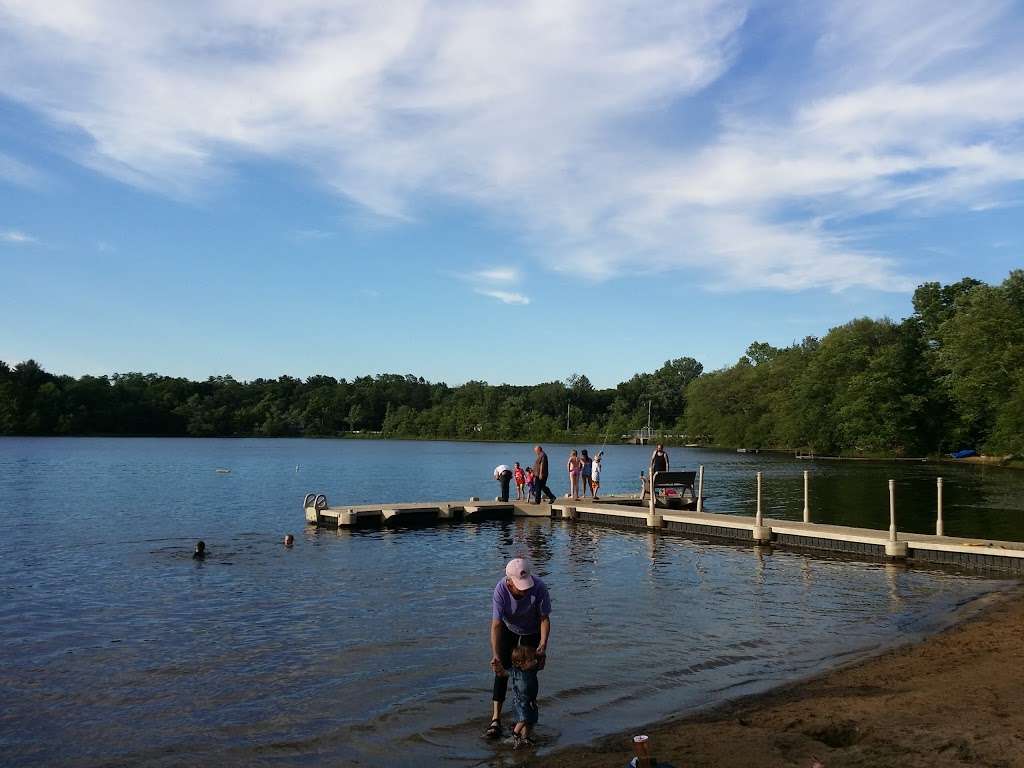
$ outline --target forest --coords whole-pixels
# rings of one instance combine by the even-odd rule
[[[888,456],[929,455],[967,448],[1001,455],[1024,454],[1024,270],[1015,270],[998,286],[967,278],[951,284],[924,283],[913,294],[913,313],[903,320],[860,318],[782,348],[754,341],[735,364],[708,373],[693,357],[682,356],[608,389],[596,389],[585,375],[529,386],[493,385],[477,380],[453,387],[411,375],[385,374],[347,379],[318,374],[304,380],[287,376],[243,382],[224,375],[196,381],[146,372],[74,377],[47,372],[32,359],[12,366],[0,360],[0,435],[218,436],[375,436],[413,438],[559,441],[584,437],[613,442],[647,424],[649,407],[653,426],[671,441],[720,446]]]

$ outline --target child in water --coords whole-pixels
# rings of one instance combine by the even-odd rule
[[[512,667],[510,673],[517,722],[513,730],[511,741],[514,749],[534,746],[531,734],[538,720],[538,708],[537,704],[538,686],[537,669],[539,664],[534,647],[519,645],[513,649],[511,656]]]

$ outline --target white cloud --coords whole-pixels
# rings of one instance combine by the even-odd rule
[[[26,245],[33,244],[38,242],[36,238],[22,231],[14,229],[10,229],[5,231],[0,232],[0,241],[17,245]]]
[[[37,187],[41,185],[43,177],[41,173],[32,167],[3,153],[0,153],[0,179],[19,186],[30,187]]]
[[[515,305],[526,305],[530,304],[530,299],[520,293],[501,290],[482,288],[476,288],[475,293],[496,299],[506,304]]]
[[[477,280],[491,282],[498,282],[511,283],[518,282],[520,276],[519,272],[515,268],[501,267],[479,270],[471,274],[471,278]]]
[[[672,269],[713,288],[867,288],[903,290],[912,283],[894,256],[864,247],[854,236],[856,218],[881,211],[903,216],[1013,204],[1013,186],[1024,180],[1024,71],[1017,50],[1022,25],[1013,3],[1001,1],[867,3],[851,0],[800,6],[799,30],[809,49],[789,67],[763,79],[729,69],[742,51],[745,0],[636,4],[627,0],[502,3],[384,0],[375,3],[316,0],[256,4],[217,0],[183,10],[173,4],[95,0],[37,3],[0,0],[0,92],[82,132],[78,160],[127,183],[187,197],[228,176],[238,159],[253,155],[301,163],[339,193],[378,215],[400,221],[416,217],[421,199],[438,196],[480,207],[522,230],[544,260],[598,279]],[[475,285],[517,283],[515,271],[491,268],[467,277]]]
[[[309,241],[324,240],[333,237],[334,233],[329,231],[322,230],[311,228],[295,230],[293,233],[294,238],[301,241]]]

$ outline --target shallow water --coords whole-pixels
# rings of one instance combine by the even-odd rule
[[[696,542],[682,538],[536,520],[348,533],[302,528],[303,492],[322,489],[335,501],[406,500],[494,495],[488,473],[498,461],[526,460],[529,447],[477,444],[262,440],[0,440],[0,594],[0,745],[7,765],[140,765],[487,764],[507,754],[479,740],[489,701],[487,629],[490,593],[507,558],[526,553],[551,587],[554,605],[551,662],[541,677],[541,740],[545,749],[573,743],[803,676],[947,622],[956,606],[1005,583],[996,580]],[[714,506],[745,511],[752,497],[751,472],[764,467],[775,514],[799,515],[801,462],[702,452]],[[843,487],[866,489],[896,470],[911,517],[911,490],[934,482],[922,466],[815,466],[815,499],[844,498]],[[1011,506],[959,507],[954,492],[952,521],[978,535],[1013,533],[1022,513]],[[1009,490],[1016,477],[944,467],[948,487],[970,489],[970,505],[1020,497]],[[606,473],[609,490],[630,490],[647,450],[612,446]],[[877,514],[863,497],[827,514]],[[193,539],[205,538],[211,555],[199,564],[188,556]],[[286,529],[297,532],[297,547],[286,551],[278,542]]]

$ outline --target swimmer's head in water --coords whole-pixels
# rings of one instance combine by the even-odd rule
[[[195,558],[201,558],[205,557],[206,546],[204,541],[200,540],[195,545],[195,550],[193,556]]]
[[[535,669],[538,663],[535,648],[524,645],[518,645],[513,648],[511,659],[512,665],[517,668],[523,670]]]
[[[292,547],[294,544],[294,538],[293,534],[288,533],[284,538],[284,545],[287,547]]]

